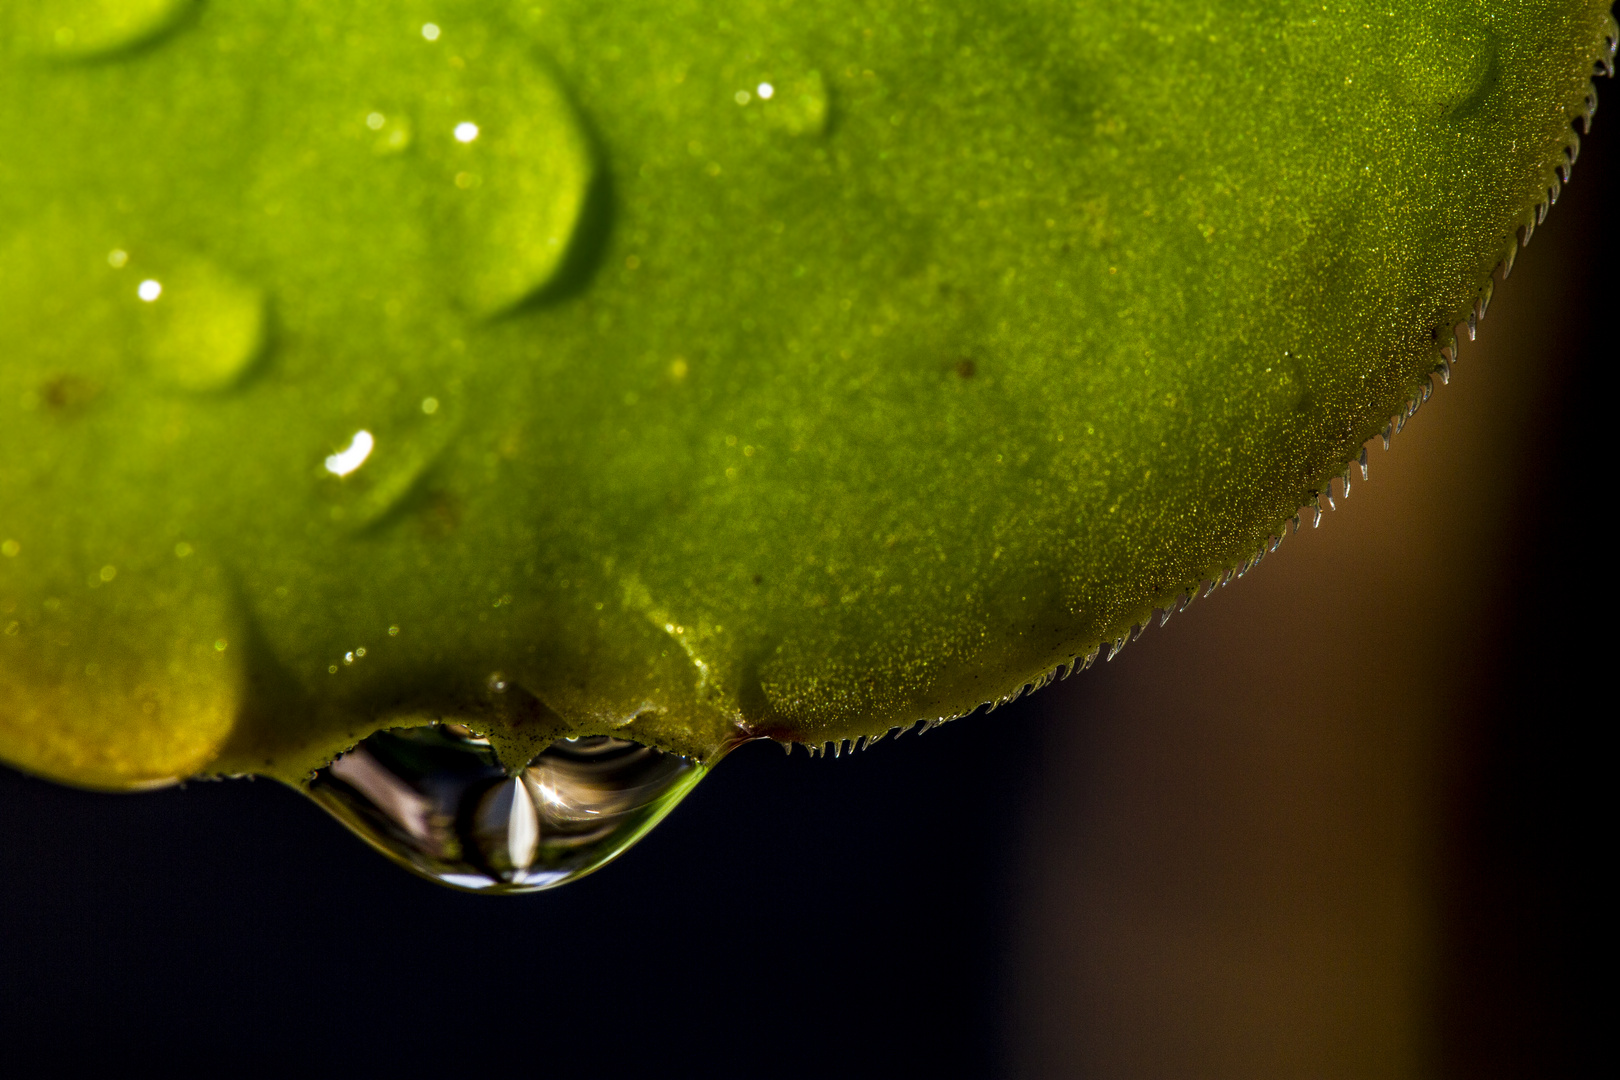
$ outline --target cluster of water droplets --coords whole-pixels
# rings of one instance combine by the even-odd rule
[[[489,742],[460,725],[445,724],[378,732],[316,774],[306,787],[309,795],[357,834],[397,862],[424,877],[456,888],[495,893],[533,892],[563,884],[594,871],[625,851],[658,823],[704,777],[709,765],[627,741],[604,736],[557,740],[515,774],[503,766]]]

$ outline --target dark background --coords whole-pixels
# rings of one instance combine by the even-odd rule
[[[371,853],[313,805],[273,782],[200,783],[140,797],[86,794],[0,771],[0,1062],[116,1061],[182,1067],[419,1074],[445,1067],[522,1069],[563,1076],[1115,1075],[1096,1058],[1030,1053],[1017,1015],[1046,926],[1032,910],[1028,883],[1047,855],[1042,824],[1054,775],[1098,765],[1063,757],[1119,690],[1125,658],[1138,674],[1174,667],[1174,622],[1121,659],[1008,708],[831,761],[757,744],[738,751],[651,838],[606,871],[554,893],[508,900],[462,895],[417,880]],[[1416,1024],[1429,1034],[1418,1072],[1451,1077],[1586,1075],[1598,1036],[1613,915],[1599,907],[1598,867],[1613,860],[1609,756],[1600,746],[1616,712],[1609,687],[1612,527],[1602,524],[1610,491],[1614,292],[1605,268],[1615,234],[1616,149],[1605,109],[1566,193],[1498,296],[1497,305],[1551,259],[1572,270],[1539,314],[1554,331],[1510,360],[1544,389],[1527,396],[1514,435],[1474,464],[1487,475],[1509,461],[1496,517],[1472,530],[1496,538],[1484,556],[1485,614],[1466,648],[1432,658],[1449,673],[1428,810],[1439,840],[1425,903],[1432,974]],[[1325,694],[1358,677],[1349,661],[1323,676]],[[1442,390],[1412,424],[1421,427],[1455,390]],[[1427,609],[1417,601],[1389,619],[1423,621]],[[1308,558],[1304,536],[1275,558]],[[1363,1075],[1325,1062],[1318,1075]],[[1356,497],[1378,500],[1378,474]],[[1152,1033],[1153,1015],[1129,1020]]]

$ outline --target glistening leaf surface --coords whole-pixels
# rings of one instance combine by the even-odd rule
[[[1602,3],[741,2],[245,2],[53,0],[0,13],[0,753],[14,763],[72,782],[119,788],[205,770],[302,776],[374,729],[452,716],[490,733],[515,761],[560,734],[610,734],[703,757],[743,732],[823,742],[971,709],[1124,632],[1156,606],[1252,554],[1408,400],[1565,163],[1611,23]]]

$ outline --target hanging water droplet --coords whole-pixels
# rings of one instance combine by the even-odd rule
[[[551,283],[569,253],[597,171],[589,140],[569,98],[553,76],[524,47],[499,35],[491,35],[476,55],[468,54],[459,66],[432,67],[433,78],[442,83],[423,94],[418,144],[441,178],[437,186],[440,198],[450,204],[449,231],[443,238],[445,251],[459,268],[461,300],[478,315],[492,316],[518,305]]]
[[[176,26],[195,6],[195,0],[36,0],[32,3],[17,5],[17,33],[25,47],[38,54],[66,59],[83,59],[103,56],[146,43]]]
[[[501,765],[489,743],[455,724],[377,732],[315,775],[306,789],[312,798],[369,843],[412,871],[456,888],[503,893],[531,892],[564,884],[600,868],[638,841],[686,796],[712,765],[606,736],[557,740],[514,777]]]
[[[266,340],[266,304],[263,292],[243,283],[204,257],[186,254],[145,254],[134,248],[123,260],[108,263],[116,269],[138,269],[138,278],[113,273],[112,283],[124,282],[139,328],[140,351],[149,373],[167,386],[196,394],[227,390],[244,378],[263,351]]]

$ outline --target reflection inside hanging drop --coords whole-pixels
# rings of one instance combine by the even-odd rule
[[[605,736],[557,740],[514,776],[501,763],[489,741],[460,724],[442,723],[432,726],[378,732],[316,774],[306,789],[311,797],[369,843],[413,871],[454,888],[491,892],[529,892],[554,887],[588,874],[618,856],[653,828],[700,780],[709,767],[688,758]]]

